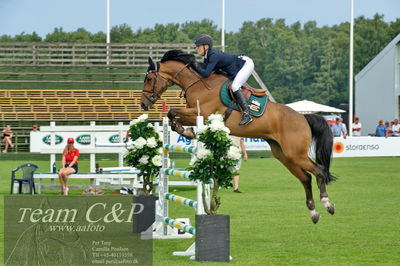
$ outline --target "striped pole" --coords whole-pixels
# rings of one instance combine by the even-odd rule
[[[197,209],[197,201],[183,197],[170,193],[165,193],[164,196],[165,199],[182,204],[182,205],[194,208],[195,209]]]
[[[198,149],[194,146],[175,145],[171,144],[165,144],[164,147],[165,150],[179,152],[195,153],[197,150]]]
[[[172,168],[163,168],[165,169],[161,169],[162,173],[170,176],[186,178],[187,179],[189,179],[190,174],[191,176],[191,171],[185,171],[179,170]]]
[[[195,235],[196,231],[196,228],[188,225],[181,222],[179,222],[173,219],[168,217],[164,217],[163,219],[164,223],[165,223],[175,228],[177,228],[190,234]]]

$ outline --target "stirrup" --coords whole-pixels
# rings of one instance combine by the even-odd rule
[[[252,116],[247,112],[245,112],[247,111],[243,112],[241,120],[239,124],[239,125],[244,126],[242,125],[246,125],[252,122],[253,120]]]

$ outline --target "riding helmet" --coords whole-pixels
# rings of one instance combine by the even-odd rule
[[[213,44],[213,40],[211,36],[206,34],[200,34],[200,35],[196,37],[194,43],[196,47],[202,45],[209,45],[210,49],[211,48]]]

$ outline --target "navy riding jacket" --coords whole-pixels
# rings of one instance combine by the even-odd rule
[[[195,69],[201,76],[205,77],[209,77],[214,70],[220,69],[228,74],[229,79],[233,80],[237,74],[243,66],[245,62],[243,59],[239,58],[239,55],[234,55],[230,54],[217,50],[209,49],[207,55],[207,56],[204,60],[205,66],[204,68],[200,66],[196,66]]]

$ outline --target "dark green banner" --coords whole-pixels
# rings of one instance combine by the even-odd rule
[[[135,206],[140,203],[132,203],[132,197],[104,196],[53,196],[49,197],[43,196],[4,196],[4,265],[152,265],[152,240],[141,240],[140,234],[132,234],[132,226],[135,212],[143,210],[142,206]]]

